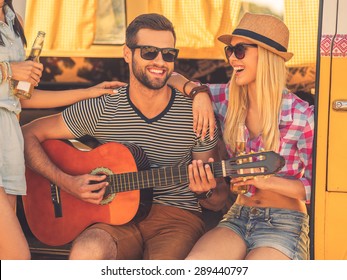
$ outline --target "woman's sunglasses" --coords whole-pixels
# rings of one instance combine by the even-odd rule
[[[141,57],[146,60],[152,60],[156,58],[158,56],[159,52],[161,52],[163,60],[167,62],[174,62],[178,55],[179,51],[178,49],[172,48],[160,48],[152,46],[142,46],[136,45],[131,47],[127,46],[131,49],[135,49],[139,48]]]
[[[227,61],[234,52],[236,58],[239,59],[239,60],[244,58],[247,47],[257,47],[257,44],[253,44],[239,43],[234,46],[230,45],[225,46],[224,50],[227,59]]]

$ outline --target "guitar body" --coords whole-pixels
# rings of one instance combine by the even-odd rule
[[[28,168],[26,172],[27,188],[27,195],[23,197],[23,205],[25,214],[29,227],[38,240],[46,244],[54,246],[61,245],[71,242],[87,227],[98,222],[114,225],[123,225],[134,219],[138,220],[145,218],[151,207],[153,186],[163,186],[176,181],[189,183],[188,170],[186,165],[150,169],[149,163],[143,151],[137,146],[131,143],[123,145],[118,143],[106,143],[90,151],[81,151],[59,140],[47,140],[41,145],[49,157],[63,172],[71,175],[92,174],[106,174],[108,184],[103,201],[107,204],[97,205],[85,202],[65,192],[42,176]],[[256,176],[264,176],[276,173],[284,166],[285,161],[281,156],[271,151],[238,156],[221,162],[209,163],[215,177],[239,177],[252,178]]]
[[[121,225],[127,223],[132,220],[135,216],[139,216],[139,205],[145,204],[140,200],[143,196],[147,200],[151,200],[152,189],[138,190],[116,193],[114,198],[109,204],[103,205],[95,205],[76,198],[60,189],[59,203],[61,211],[61,217],[57,217],[52,199],[51,182],[45,178],[28,168],[26,169],[27,186],[27,195],[23,197],[23,203],[26,219],[31,230],[37,239],[46,244],[54,246],[61,245],[71,242],[75,238],[87,227],[92,224],[99,222],[115,225]],[[52,161],[61,169],[68,174],[75,175],[90,173],[96,168],[105,167],[110,170],[115,174],[137,171],[137,164],[131,151],[124,145],[117,143],[110,143],[104,144],[90,151],[81,151],[59,140],[47,140],[42,145],[44,149]],[[143,217],[147,213],[140,213]],[[145,205],[148,209],[151,208]]]

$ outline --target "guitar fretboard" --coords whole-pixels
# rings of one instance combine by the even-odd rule
[[[109,192],[114,193],[151,188],[155,186],[165,186],[172,185],[178,183],[188,182],[188,166],[184,165],[179,166],[158,168],[136,172],[117,174],[108,175],[107,181],[109,182]],[[217,162],[215,163],[209,163],[211,170],[215,177],[223,177],[222,166],[222,162]]]

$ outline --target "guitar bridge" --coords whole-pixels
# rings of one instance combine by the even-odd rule
[[[50,185],[51,193],[51,197],[54,208],[54,213],[56,218],[62,217],[62,210],[60,196],[60,190],[58,186],[56,184],[52,183]]]

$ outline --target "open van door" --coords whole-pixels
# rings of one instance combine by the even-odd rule
[[[314,199],[314,259],[347,259],[347,244],[346,240],[347,232],[347,15],[347,0],[326,0],[320,2],[320,57],[317,62],[317,85],[316,146],[316,163]]]

